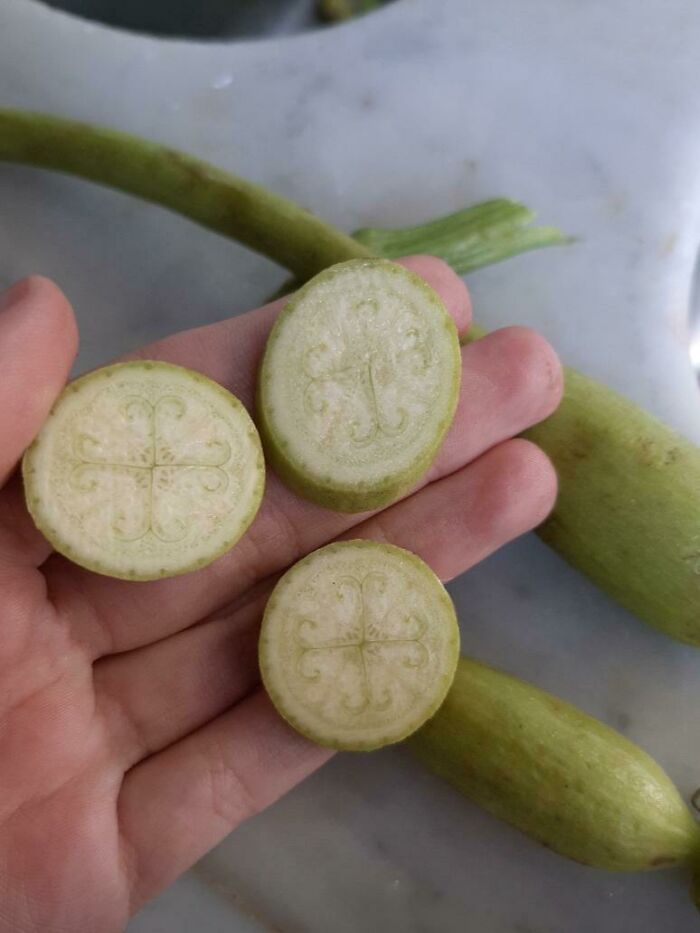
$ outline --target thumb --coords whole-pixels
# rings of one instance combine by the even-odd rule
[[[58,287],[47,279],[36,276],[22,280],[0,297],[0,486],[4,483],[24,451],[39,431],[54,401],[64,386],[77,349],[77,327],[71,306]]]

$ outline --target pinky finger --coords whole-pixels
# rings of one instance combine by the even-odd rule
[[[127,773],[118,802],[123,855],[132,877],[132,912],[172,882],[240,823],[267,807],[329,759],[334,752],[315,745],[292,730],[276,712],[263,690],[259,689],[230,711],[164,751],[148,759]]]

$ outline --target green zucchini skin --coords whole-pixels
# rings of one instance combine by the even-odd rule
[[[572,370],[566,370],[564,398],[558,411],[525,434],[551,457],[559,478],[559,495],[555,510],[538,532],[542,539],[617,601],[651,625],[677,640],[700,647],[700,449],[617,393]]]
[[[622,871],[641,871],[664,867],[700,864],[700,828],[667,775],[647,753],[617,732],[569,704],[525,682],[464,656],[459,662],[456,677],[441,709],[406,743],[422,762],[477,804],[564,856],[593,867]]]

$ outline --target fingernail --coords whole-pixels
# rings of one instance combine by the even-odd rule
[[[12,308],[24,298],[28,289],[28,279],[24,278],[17,282],[0,295],[0,313],[4,312]]]

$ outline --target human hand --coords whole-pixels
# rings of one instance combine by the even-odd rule
[[[502,545],[541,522],[552,507],[556,486],[554,471],[545,455],[527,441],[510,439],[551,412],[560,400],[562,378],[556,355],[542,338],[523,328],[506,328],[464,348],[461,398],[455,421],[434,466],[413,495],[379,513],[335,514],[298,499],[270,474],[263,505],[251,529],[232,551],[198,573],[147,583],[130,583],[89,573],[54,553],[29,519],[15,467],[64,385],[77,345],[76,324],[66,299],[49,281],[38,278],[21,282],[0,301],[0,438],[0,676],[0,932],[14,933],[112,933],[123,928],[132,912],[174,879],[243,820],[266,807],[331,756],[295,733],[279,718],[258,684],[257,633],[265,599],[277,575],[305,554],[337,537],[366,537],[389,541],[418,553],[446,581],[461,573]],[[256,367],[270,328],[283,303],[276,302],[247,315],[172,336],[134,354],[189,366],[220,382],[252,408]],[[442,262],[425,256],[404,261],[437,289],[462,334],[469,326],[470,308],[465,286]]]

